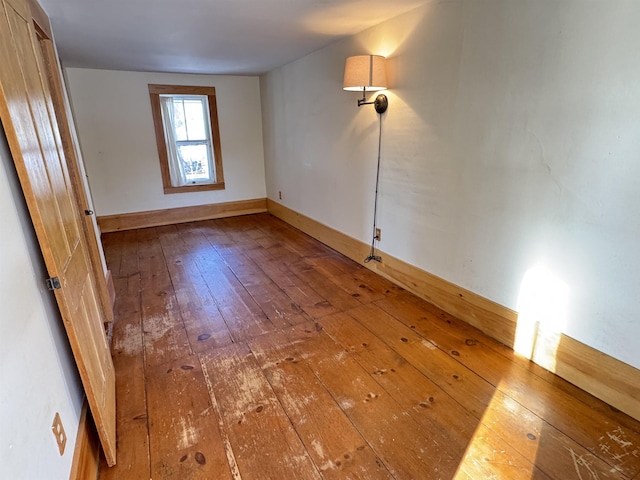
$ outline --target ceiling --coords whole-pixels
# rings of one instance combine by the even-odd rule
[[[190,73],[255,75],[266,72],[290,62],[341,38],[356,33],[423,4],[430,0],[39,0],[51,20],[55,39],[62,62],[66,66],[104,69]]]

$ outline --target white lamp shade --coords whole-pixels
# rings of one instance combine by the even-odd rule
[[[359,55],[346,58],[344,76],[343,89],[350,91],[373,91],[386,89],[387,85],[385,67],[385,57],[377,55]]]

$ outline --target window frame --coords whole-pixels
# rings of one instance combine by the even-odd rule
[[[211,86],[196,86],[174,85],[148,84],[157,147],[162,177],[164,193],[167,194],[204,191],[225,189],[222,160],[215,88]],[[180,186],[173,186],[171,182],[167,145],[161,111],[160,95],[206,95],[209,109],[210,131],[214,160],[215,178],[213,183],[199,183]]]

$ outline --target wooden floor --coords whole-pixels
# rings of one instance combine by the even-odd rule
[[[273,217],[264,214],[103,235],[106,254],[118,293],[112,346],[117,378],[118,440],[117,465],[110,469],[102,461],[100,479],[380,479],[617,479],[640,480],[640,423],[521,358],[471,327],[411,295]]]

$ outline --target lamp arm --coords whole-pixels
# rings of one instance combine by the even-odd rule
[[[366,104],[373,103],[371,102],[366,102],[366,87],[363,87],[362,94],[362,98],[360,99],[358,99],[358,105],[359,107]]]
[[[367,102],[365,96],[365,92],[363,89],[363,98],[358,100],[358,107],[365,105],[373,104],[377,113],[382,114],[387,110],[388,106],[388,100],[385,94],[379,94],[374,101]]]

